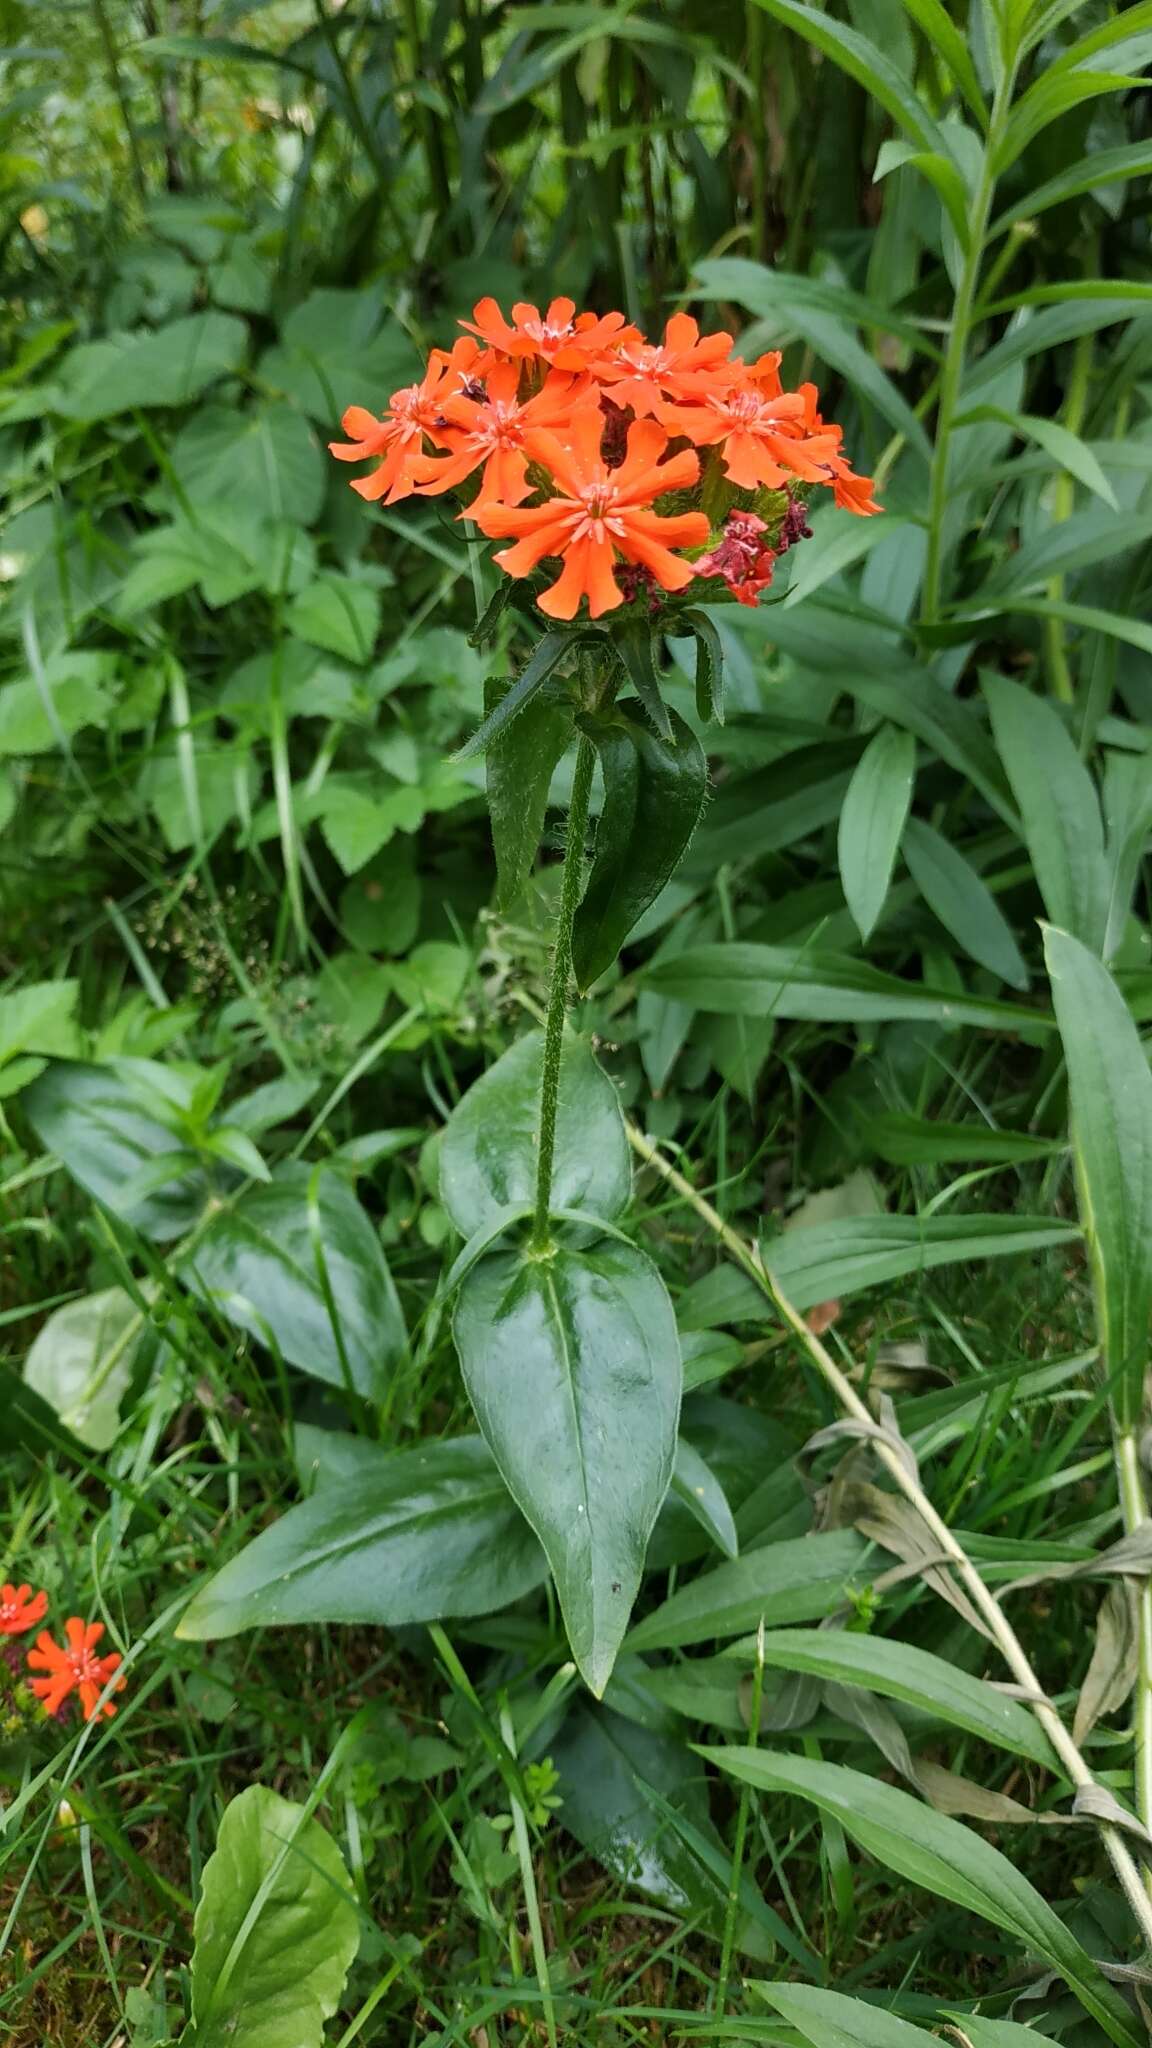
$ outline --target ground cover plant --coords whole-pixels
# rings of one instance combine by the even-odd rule
[[[0,733],[0,1478],[0,2020],[15,2043],[236,2044],[737,2041],[886,2048],[1146,2040],[1152,1913],[1152,1644],[1145,1381],[1152,1285],[1148,626],[1150,7],[1021,0],[642,5],[41,4],[5,6]]]

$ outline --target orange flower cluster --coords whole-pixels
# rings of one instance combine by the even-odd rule
[[[814,385],[784,391],[778,351],[748,362],[734,356],[729,333],[701,336],[696,321],[684,313],[669,318],[662,342],[649,342],[618,313],[577,313],[572,300],[556,297],[543,315],[531,304],[516,304],[509,322],[491,298],[482,300],[451,350],[434,349],[423,380],[394,394],[382,419],[354,405],[342,417],[347,442],[329,444],[337,459],[379,464],[351,486],[366,499],[386,502],[458,489],[479,472],[478,486],[463,513],[491,538],[513,542],[494,558],[512,577],[527,577],[542,563],[559,563],[559,574],[536,601],[550,617],[572,620],[585,596],[593,619],[644,593],[684,591],[694,580],[720,579],[740,602],[755,603],[780,553],[806,534],[804,503],[812,487],[830,487],[836,503],[860,515],[877,512],[870,479],[855,475],[841,450],[841,429],[822,420]]]
[[[29,1679],[31,1691],[42,1701],[46,1714],[56,1716],[71,1693],[77,1692],[86,1722],[99,1714],[112,1717],[117,1709],[110,1699],[101,1706],[100,1697],[122,1661],[118,1652],[98,1656],[96,1648],[104,1633],[104,1624],[96,1622],[86,1624],[77,1616],[65,1621],[65,1643],[59,1644],[47,1629],[41,1630],[33,1647],[27,1651],[28,1668],[46,1674]],[[28,1633],[44,1619],[48,1607],[47,1594],[41,1590],[33,1594],[30,1584],[15,1585],[6,1582],[0,1586],[0,1637],[17,1637]],[[127,1681],[121,1676],[113,1688],[120,1692]]]

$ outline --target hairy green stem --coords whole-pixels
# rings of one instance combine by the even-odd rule
[[[1138,1616],[1137,1630],[1138,1664],[1133,1713],[1136,1810],[1146,1828],[1152,1826],[1152,1583],[1145,1577],[1137,1588]],[[1125,1531],[1131,1534],[1148,1521],[1148,1506],[1137,1433],[1129,1430],[1116,1436],[1115,1445],[1118,1484]],[[1145,1884],[1152,1895],[1152,1871],[1145,1871]]]
[[[912,1504],[956,1574],[1073,1784],[1079,1789],[1096,1785],[1095,1776],[1042,1686],[1007,1616],[946,1522],[941,1518],[912,1470],[894,1446],[877,1437],[874,1451],[902,1494]],[[875,1419],[855,1388],[773,1278],[755,1247],[746,1242],[632,1124],[627,1125],[628,1138],[635,1152],[688,1203],[770,1301],[801,1342],[816,1369],[844,1412],[875,1430]],[[1100,1821],[1101,1838],[1145,1944],[1152,1950],[1152,1899],[1120,1828],[1108,1821]]]
[[[571,969],[573,925],[582,890],[585,841],[595,754],[592,742],[583,734],[579,741],[571,795],[547,1008],[541,1083],[535,1213],[532,1240],[538,1250],[549,1243],[549,1222],[562,1045]]]

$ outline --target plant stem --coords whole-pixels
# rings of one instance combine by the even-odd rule
[[[115,39],[103,0],[95,0],[94,8],[98,30],[104,50],[109,77],[118,106],[125,133],[132,176],[141,203],[147,205],[148,192],[142,157],[134,124]]]
[[[895,1449],[881,1439],[874,1439],[875,1452],[906,1499],[912,1504],[956,1572],[1027,1702],[1076,1788],[1094,1786],[1097,1781],[1080,1750],[1043,1688],[1008,1618],[946,1522],[939,1515],[916,1477]],[[846,1413],[874,1428],[876,1422],[865,1402],[773,1278],[756,1249],[725,1223],[716,1211],[630,1122],[626,1128],[633,1150],[689,1204],[771,1302],[802,1343],[817,1371]],[[1152,1949],[1152,1900],[1121,1831],[1109,1821],[1099,1822],[1101,1837],[1145,1944]]]
[[[1138,1585],[1138,1665],[1133,1722],[1134,1726],[1135,1800],[1137,1812],[1145,1827],[1152,1825],[1152,1583],[1146,1577]],[[1131,1534],[1148,1520],[1148,1508],[1137,1434],[1132,1430],[1116,1435],[1115,1446],[1118,1483],[1125,1530]],[[1152,1871],[1145,1871],[1145,1884],[1152,1895]]]
[[[1073,364],[1064,406],[1063,423],[1073,434],[1080,434],[1087,406],[1094,338],[1088,333],[1079,337],[1073,355]],[[1058,701],[1071,705],[1075,699],[1075,691],[1064,640],[1064,622],[1058,617],[1048,617],[1043,622],[1051,691]],[[1063,469],[1057,476],[1051,516],[1054,522],[1064,522],[1074,510],[1075,495],[1072,477]],[[1049,581],[1046,594],[1051,602],[1062,603],[1065,593],[1065,578],[1059,574]]]
[[[571,968],[573,923],[582,891],[585,841],[595,752],[591,741],[582,734],[578,747],[569,812],[546,1017],[541,1083],[536,1198],[532,1243],[538,1251],[547,1247],[550,1238],[549,1221],[562,1045]]]

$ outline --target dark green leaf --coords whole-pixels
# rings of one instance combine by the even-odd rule
[[[1089,775],[1064,724],[1051,703],[1003,677],[985,673],[983,685],[1000,754],[1019,805],[1039,887],[1051,919],[1098,952],[1103,946],[1108,913],[1109,887],[1099,803]]]
[[[732,1560],[739,1554],[739,1543],[732,1512],[720,1481],[706,1461],[682,1435],[678,1442],[671,1484],[672,1494],[683,1502],[717,1546]]]
[[[956,991],[944,991],[888,975],[862,962],[806,947],[788,948],[735,942],[700,945],[651,965],[644,974],[645,984],[699,1009],[727,1014],[816,1021],[933,1020],[950,1025],[980,1025],[1001,1030],[1052,1028],[1052,1019],[1041,1012]]]
[[[652,631],[646,625],[637,629],[623,631],[616,636],[614,644],[624,668],[655,732],[665,744],[673,744],[673,730],[668,710],[663,701],[656,665]]]
[[[971,1215],[871,1216],[800,1227],[768,1242],[763,1251],[772,1274],[795,1307],[804,1309],[881,1282],[917,1274],[941,1265],[1052,1249],[1077,1240],[1077,1228],[1056,1218],[984,1214]]]
[[[506,911],[515,905],[531,873],[543,832],[552,775],[575,731],[572,710],[539,697],[525,706],[511,725],[490,740],[486,753],[487,792],[498,878],[496,908]],[[498,707],[503,684],[486,687],[485,706],[491,715]]]
[[[848,1602],[849,1589],[858,1583],[868,1549],[851,1531],[834,1531],[768,1544],[693,1580],[635,1625],[628,1638],[628,1648],[638,1652],[679,1647],[745,1633],[763,1620],[770,1626],[822,1618]]]
[[[555,629],[543,635],[525,667],[470,739],[459,749],[456,759],[463,761],[485,750],[511,723],[542,687],[548,677],[573,645],[573,635],[565,629]]]
[[[1136,2048],[1142,2031],[1124,2002],[1051,1907],[1007,1857],[968,1828],[891,1785],[845,1767],[764,1750],[704,1748],[699,1752],[723,1771],[760,1789],[791,1794],[815,1804],[886,1868],[1003,1928],[1061,1972],[1084,2006],[1114,2042]]]
[[[804,1983],[767,1983],[754,1980],[749,1987],[765,1999],[811,2048],[930,2048],[940,2037],[912,2025],[872,2002]]]
[[[204,1206],[208,1190],[202,1174],[181,1172],[136,1200],[124,1200],[133,1178],[163,1155],[172,1154],[177,1142],[170,1125],[159,1120],[131,1062],[114,1061],[102,1066],[60,1060],[43,1073],[22,1099],[36,1134],[87,1192],[150,1238],[165,1241],[187,1230]]]
[[[640,707],[630,702],[617,705],[611,717],[583,717],[577,722],[598,748],[604,779],[604,800],[598,824],[592,868],[576,917],[573,938],[573,967],[578,988],[585,989],[612,965],[630,932],[676,870],[686,850],[701,813],[707,791],[707,764],[698,740],[678,714],[669,713],[674,741],[667,742],[653,733]]]
[[[669,1484],[675,1453],[681,1382],[679,1346],[672,1308],[657,1270],[641,1252],[608,1238],[581,1253],[558,1246],[546,1259],[525,1252],[488,1255],[472,1268],[459,1291],[454,1330],[468,1394],[510,1490],[547,1552],[574,1656],[590,1688],[599,1696],[608,1681],[640,1581],[646,1545]]]
[[[925,822],[914,817],[907,822],[902,849],[907,866],[927,905],[967,955],[1019,990],[1028,988],[1028,973],[1011,930],[989,888],[960,851]]]
[[[679,624],[690,627],[696,642],[695,692],[697,715],[703,722],[713,717],[722,727],[725,717],[724,656],[722,642],[714,624],[704,611],[691,610],[682,614]]]
[[[440,1151],[440,1198],[465,1239],[490,1225],[501,1210],[533,1201],[536,1178],[543,1032],[533,1030],[515,1043],[466,1093],[443,1132]],[[630,1154],[617,1092],[584,1039],[569,1035],[563,1041],[552,1191],[554,1209],[586,1210],[593,1216],[612,1221],[627,1206],[631,1190]]]
[[[1044,938],[1055,1008],[1067,1062],[1080,1207],[1092,1263],[1102,1355],[1114,1405],[1123,1427],[1135,1427],[1141,1415],[1152,1300],[1152,1075],[1138,1031],[1110,974],[1086,947],[1066,932],[1049,928]]]
[[[403,1318],[378,1236],[352,1189],[333,1168],[281,1167],[270,1183],[248,1189],[217,1215],[189,1258],[187,1276],[231,1322],[277,1350],[285,1360],[330,1383],[378,1400],[406,1343]]]
[[[838,841],[839,869],[845,897],[862,939],[867,939],[882,912],[911,799],[915,770],[915,742],[911,734],[887,723],[876,732],[854,770],[841,813]]]
[[[292,1508],[199,1589],[177,1628],[180,1637],[196,1640],[230,1636],[253,1627],[329,1622],[397,1627],[446,1617],[486,1614],[512,1603],[541,1582],[547,1572],[543,1552],[512,1501],[485,1443],[470,1435],[395,1453],[370,1444],[349,1458],[313,1498]]]

